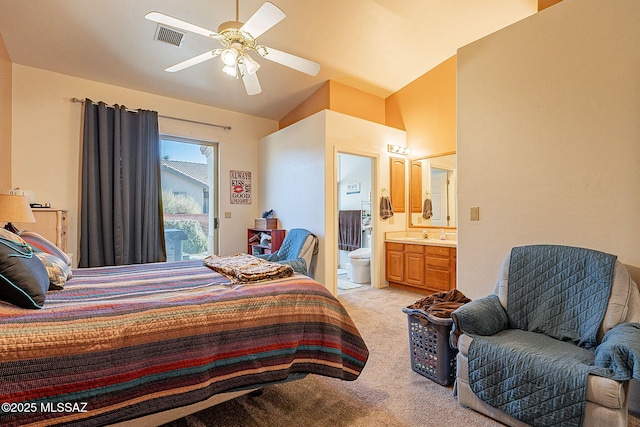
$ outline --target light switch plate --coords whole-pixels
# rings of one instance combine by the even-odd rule
[[[231,218],[231,212],[226,212],[225,211],[224,216],[226,219]]]
[[[470,220],[473,221],[479,221],[479,207],[477,206],[472,206],[470,209]]]

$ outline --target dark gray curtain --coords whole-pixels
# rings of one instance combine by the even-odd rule
[[[84,100],[84,124],[82,164],[81,230],[79,267],[93,267],[113,265],[122,265],[166,261],[160,185],[160,143],[157,112],[141,110],[129,111],[123,106],[110,107],[102,102],[96,104],[89,99]]]

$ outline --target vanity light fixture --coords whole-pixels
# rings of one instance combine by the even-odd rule
[[[389,144],[388,145],[388,152],[396,154],[406,155],[410,153],[410,149],[406,147],[402,147],[397,145]]]

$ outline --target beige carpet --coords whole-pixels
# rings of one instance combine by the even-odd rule
[[[353,318],[370,350],[370,357],[362,374],[356,381],[349,382],[316,376],[309,376],[302,380],[266,388],[260,397],[244,396],[171,423],[166,427],[207,427],[211,426],[232,427],[306,426],[313,427],[413,427],[438,426],[447,427],[500,426],[501,424],[457,404],[450,387],[443,387],[411,370],[407,326],[407,316],[401,310],[422,296],[392,288],[372,289],[369,285],[340,292],[339,298]],[[640,423],[637,418],[631,418],[629,426],[640,427]]]

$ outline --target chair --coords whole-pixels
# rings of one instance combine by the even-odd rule
[[[297,228],[289,230],[284,239],[280,248],[274,253],[257,255],[257,257],[273,262],[290,265],[295,271],[313,278],[315,273],[315,265],[317,261],[318,247],[318,237],[306,229]]]
[[[629,379],[640,372],[640,325],[632,322],[640,322],[640,298],[638,287],[624,266],[614,256],[586,249],[552,245],[536,245],[514,248],[504,261],[493,294],[460,307],[452,315],[454,324],[450,339],[453,347],[459,350],[457,357],[456,393],[459,403],[511,426],[544,425],[627,426],[628,402]],[[539,357],[547,361],[535,366],[531,360]],[[558,416],[567,416],[571,421],[556,423]],[[517,390],[513,389],[515,378],[523,378]],[[624,357],[614,351],[623,346]],[[570,408],[570,395],[578,401]]]

